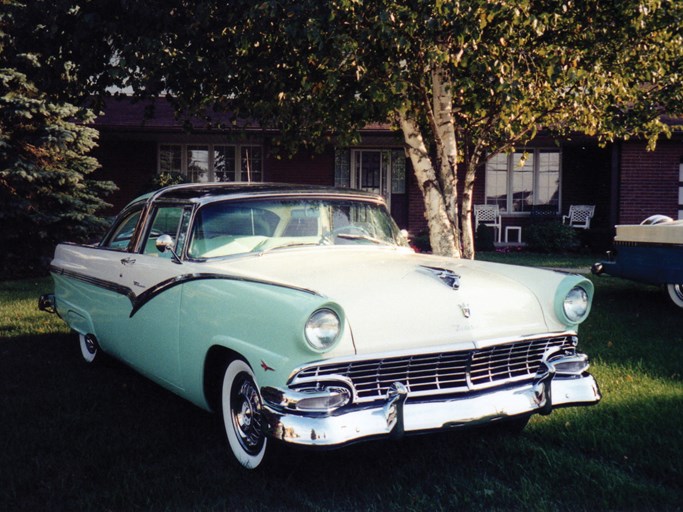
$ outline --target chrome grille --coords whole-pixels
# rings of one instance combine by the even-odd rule
[[[291,381],[294,385],[297,380],[304,379],[308,382],[317,378],[325,379],[332,375],[342,376],[352,381],[360,401],[365,402],[385,397],[390,384],[398,381],[407,386],[410,396],[422,396],[436,394],[466,392],[527,379],[536,375],[546,350],[572,348],[574,344],[570,335],[517,341],[484,349],[422,354],[362,360],[357,359],[340,362],[323,363],[300,370]]]

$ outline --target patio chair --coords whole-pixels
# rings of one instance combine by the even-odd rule
[[[563,216],[563,223],[575,228],[584,229],[589,229],[591,220],[594,214],[595,209],[595,205],[571,205],[569,209],[568,214]]]
[[[480,224],[492,227],[496,230],[498,243],[501,243],[502,225],[499,207],[498,205],[492,205],[485,204],[481,205],[474,205],[475,223],[475,232]]]

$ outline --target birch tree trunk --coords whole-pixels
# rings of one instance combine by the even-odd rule
[[[474,234],[472,226],[472,214],[473,192],[476,175],[476,170],[478,165],[479,159],[475,157],[471,157],[467,163],[464,187],[463,188],[461,216],[460,220],[462,229],[462,258],[473,259],[475,254],[474,241]]]
[[[452,223],[447,210],[447,205],[426,145],[417,122],[409,117],[403,109],[398,114],[400,125],[418,184],[423,196],[425,204],[425,216],[429,226],[431,250],[436,254],[460,258],[459,231],[456,224]]]
[[[462,219],[466,219],[467,224],[461,222],[458,205],[457,144],[452,107],[453,102],[450,82],[442,68],[436,66],[431,73],[431,105],[427,105],[428,116],[436,145],[436,167],[433,163],[418,123],[403,111],[398,113],[401,128],[417,181],[425,203],[425,213],[430,233],[430,244],[435,254],[457,257],[465,256],[473,259],[474,252],[472,231],[470,221],[471,201],[463,211]],[[467,252],[462,253],[462,247],[467,248]]]
[[[452,108],[452,95],[449,83],[446,79],[445,74],[441,68],[436,68],[432,73],[433,111],[432,121],[437,147],[437,163],[439,172],[438,177],[441,186],[446,208],[446,213],[451,224],[457,228],[458,224],[457,159],[457,149]]]

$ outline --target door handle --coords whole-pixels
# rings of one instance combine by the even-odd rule
[[[135,263],[136,261],[137,260],[130,258],[132,257],[127,257],[120,260],[123,265],[131,265]]]

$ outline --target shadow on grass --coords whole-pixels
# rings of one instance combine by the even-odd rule
[[[71,334],[15,338],[0,345],[0,409],[4,415],[0,427],[0,510],[14,510],[447,510],[458,509],[591,510],[597,507],[628,509],[643,503],[656,504],[658,509],[674,509],[683,496],[671,482],[657,483],[652,464],[621,467],[621,452],[600,442],[601,436],[609,435],[611,410],[596,408],[569,410],[534,420],[522,436],[504,437],[478,431],[454,432],[407,438],[398,442],[368,442],[333,451],[317,452],[275,446],[268,465],[252,473],[232,466],[218,417],[200,410],[114,361],[94,369],[82,363],[76,341]],[[623,418],[623,450],[634,450],[633,444],[648,440],[637,434],[629,441],[629,422]],[[670,462],[662,470],[680,474],[680,463]],[[666,435],[655,430],[648,435]]]
[[[587,321],[580,327],[580,348],[587,353],[595,363],[617,364],[660,377],[680,381],[683,362],[683,311],[673,305],[660,287],[637,283],[613,277],[594,277],[596,292],[591,313]]]

